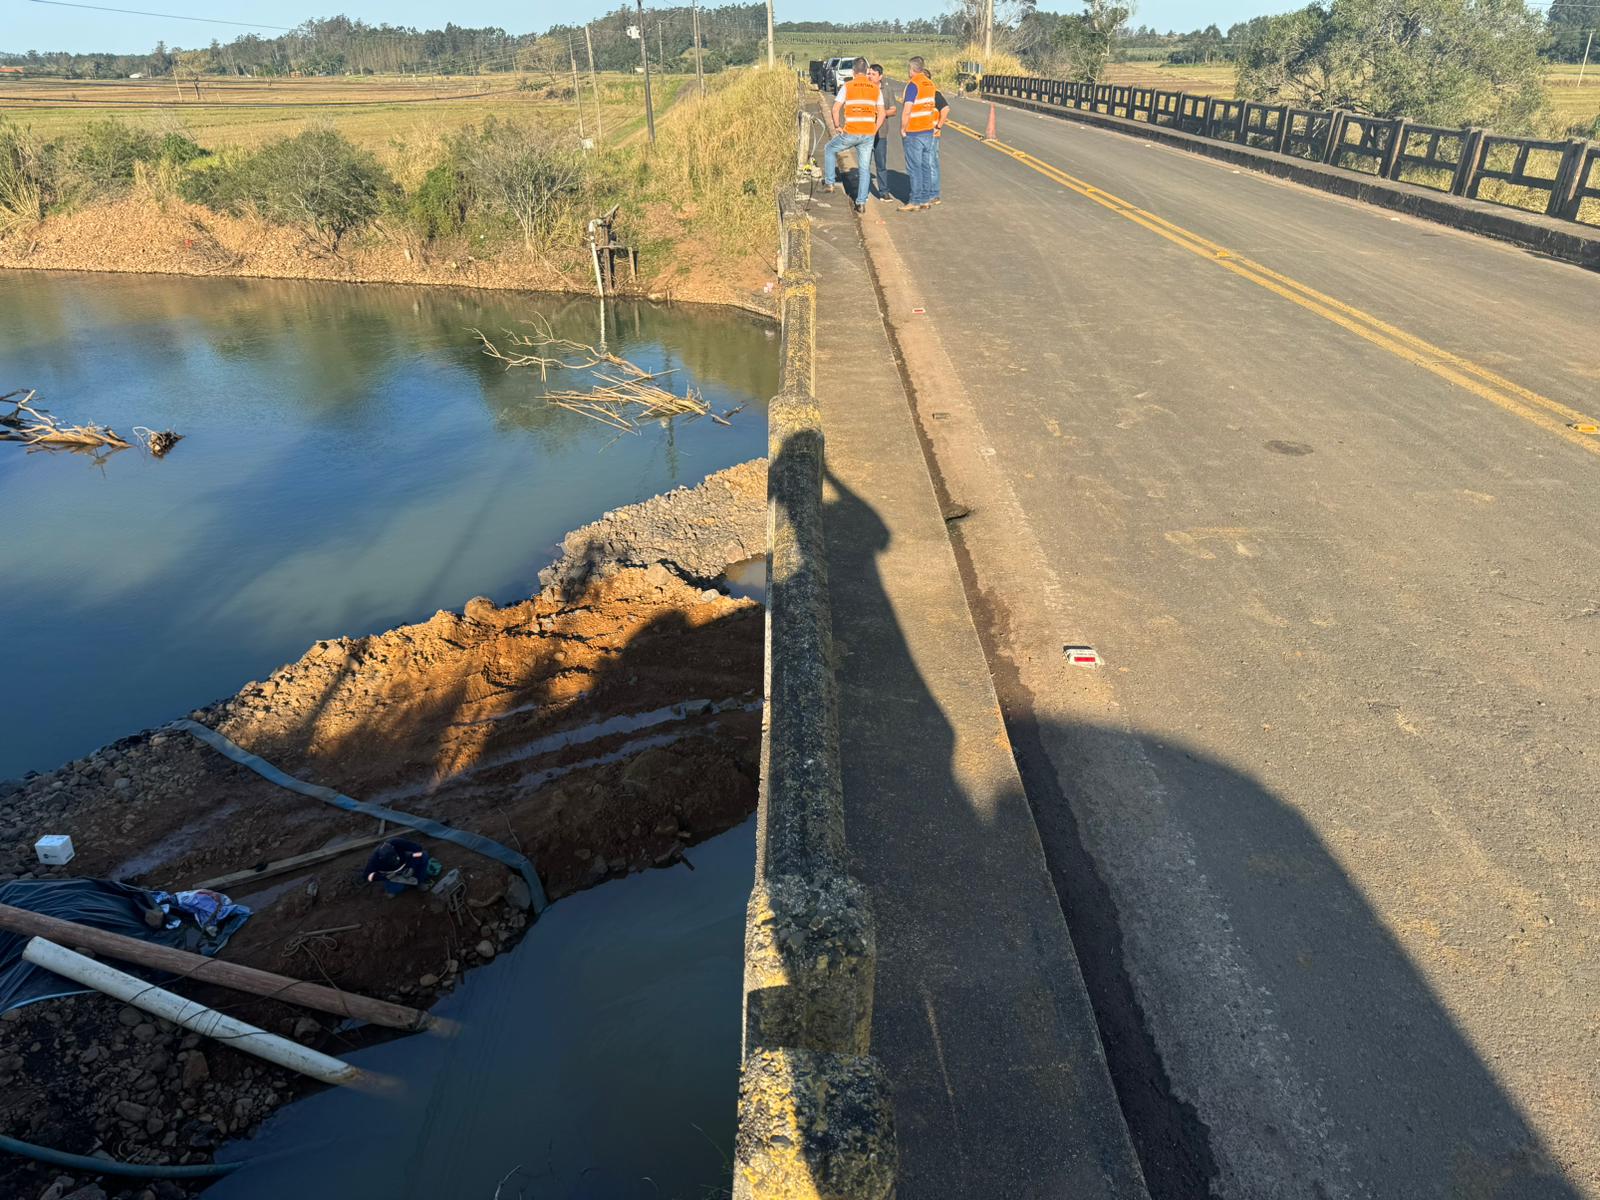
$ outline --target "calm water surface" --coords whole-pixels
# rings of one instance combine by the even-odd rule
[[[530,594],[560,535],[602,513],[765,452],[765,398],[778,388],[777,342],[770,324],[740,314],[611,304],[605,327],[611,349],[652,369],[671,365],[719,411],[748,402],[729,429],[703,419],[621,436],[585,417],[545,405],[532,372],[508,372],[481,354],[470,329],[496,334],[542,315],[560,335],[593,344],[602,334],[595,300],[363,285],[0,272],[0,392],[35,387],[50,410],[70,422],[175,429],[187,436],[164,461],[130,450],[97,465],[83,455],[31,453],[0,444],[0,564],[10,628],[0,670],[6,733],[0,740],[0,778],[47,768],[236,690],[327,637],[368,633],[423,618],[482,593],[502,602]]]

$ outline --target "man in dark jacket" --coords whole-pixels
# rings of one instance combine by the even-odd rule
[[[368,882],[383,882],[386,893],[396,895],[410,887],[419,887],[440,871],[440,864],[433,860],[422,846],[403,838],[392,838],[381,843],[372,853],[365,868]]]

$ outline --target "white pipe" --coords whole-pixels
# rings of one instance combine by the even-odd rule
[[[224,1041],[233,1047],[329,1084],[352,1084],[362,1075],[357,1068],[157,987],[131,975],[35,935],[26,945],[22,954],[26,960],[201,1035]]]

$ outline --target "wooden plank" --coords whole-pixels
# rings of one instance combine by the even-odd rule
[[[425,1030],[438,1024],[433,1017],[419,1010],[168,947],[10,906],[0,904],[0,930],[32,937],[40,937],[67,947],[83,947],[96,953],[184,977],[266,997],[340,1016],[405,1030]]]
[[[340,857],[349,852],[374,846],[393,837],[412,835],[415,831],[402,829],[387,833],[382,833],[280,860],[271,862],[191,885],[195,889],[202,888],[220,890],[234,885],[277,877],[302,867],[312,866]]]

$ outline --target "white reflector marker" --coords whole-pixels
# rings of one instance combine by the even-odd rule
[[[1098,667],[1102,662],[1096,649],[1090,646],[1076,645],[1069,645],[1064,647],[1064,652],[1070,665],[1088,667]]]

